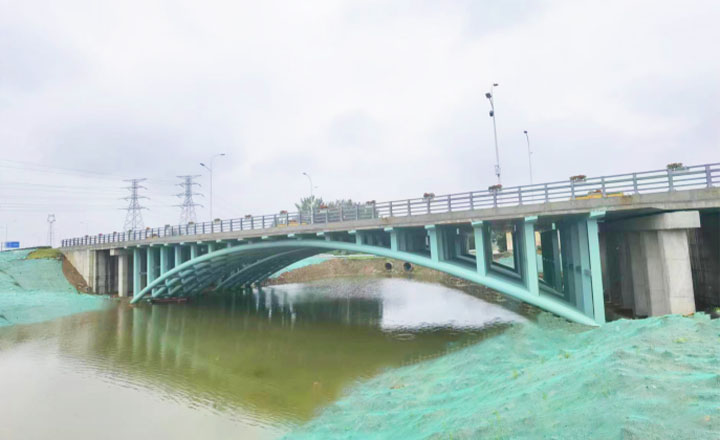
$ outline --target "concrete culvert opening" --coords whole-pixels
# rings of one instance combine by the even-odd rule
[[[390,262],[386,262],[385,264],[385,268],[387,271],[391,271],[393,268],[393,264]]]
[[[408,263],[409,262],[404,262],[403,267],[404,271],[406,272],[410,272],[414,269],[413,268],[412,264]]]

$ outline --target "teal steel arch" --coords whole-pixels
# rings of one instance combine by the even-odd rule
[[[356,242],[316,238],[265,240],[218,249],[210,248],[208,253],[194,257],[175,266],[154,279],[149,278],[146,286],[135,294],[131,302],[136,303],[146,297],[157,298],[195,294],[210,287],[218,289],[252,285],[263,281],[279,270],[297,261],[322,252],[339,250],[395,259],[436,270],[477,284],[486,286],[501,293],[579,323],[595,326],[604,322],[604,309],[597,243],[597,225],[593,216],[576,222],[559,232],[567,238],[562,251],[565,285],[564,292],[540,282],[538,276],[534,223],[535,218],[526,219],[521,223],[519,244],[525,256],[517,259],[520,267],[516,274],[495,266],[488,258],[489,246],[489,229],[481,222],[472,223],[477,252],[474,262],[450,258],[455,245],[445,234],[443,227],[432,225],[424,227],[428,237],[428,251],[413,250],[414,237],[400,229],[388,228],[375,235],[357,233]],[[554,256],[559,260],[559,249]]]

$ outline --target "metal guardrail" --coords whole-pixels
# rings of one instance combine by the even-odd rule
[[[62,240],[63,247],[134,241],[171,236],[186,236],[295,226],[309,224],[319,224],[379,218],[433,214],[498,207],[538,204],[551,202],[665,192],[720,187],[720,163],[684,167],[674,170],[667,169],[520,186],[376,203],[370,202],[301,212],[272,214],[174,226],[168,225],[158,228],[80,237]]]

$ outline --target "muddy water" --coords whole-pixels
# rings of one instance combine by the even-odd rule
[[[520,315],[462,292],[439,285],[392,279],[348,280],[279,286],[258,291],[214,295],[183,305],[145,305],[133,308],[122,302],[108,310],[83,313],[43,323],[0,328],[0,439],[34,439],[57,438],[92,439],[277,438],[313,417],[318,411],[343,395],[347,388],[384,370],[436,356],[504,331],[504,323],[524,320]]]

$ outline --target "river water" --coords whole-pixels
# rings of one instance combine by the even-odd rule
[[[521,315],[461,291],[439,285],[398,279],[331,280],[330,281],[270,287],[257,291],[210,295],[188,304],[129,305],[120,301],[107,309],[73,315],[42,323],[0,328],[0,439],[35,439],[58,438],[89,439],[226,439],[275,439],[303,424],[357,383],[387,369],[432,358],[504,331],[507,323],[525,320]]]

